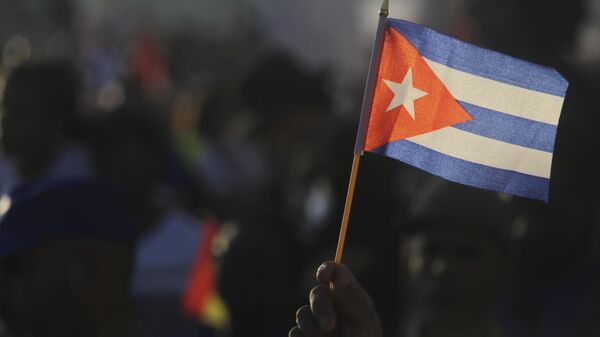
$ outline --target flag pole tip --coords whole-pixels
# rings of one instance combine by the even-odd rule
[[[389,13],[389,0],[383,0],[383,3],[379,12],[379,15],[382,16],[387,17]]]

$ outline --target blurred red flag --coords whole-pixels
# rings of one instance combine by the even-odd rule
[[[200,243],[194,264],[191,269],[189,276],[187,285],[182,298],[182,304],[184,313],[189,316],[199,320],[205,324],[220,330],[227,325],[229,320],[227,308],[221,298],[219,297],[216,285],[216,268],[214,259],[211,248],[219,230],[219,227],[216,220],[211,218],[206,218],[203,226]]]

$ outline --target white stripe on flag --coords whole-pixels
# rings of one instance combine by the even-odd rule
[[[545,178],[549,178],[550,174],[552,158],[552,153],[542,151],[495,140],[477,135],[452,127],[447,127],[432,132],[408,138],[406,140],[444,154],[474,163],[501,169],[509,170],[534,176]]]
[[[558,125],[564,97],[555,96],[503,83],[457,70],[430,60],[424,59],[446,86],[452,95],[458,100],[492,110],[502,112],[507,114],[553,125]]]

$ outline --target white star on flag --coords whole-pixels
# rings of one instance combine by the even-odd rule
[[[413,120],[415,120],[414,101],[428,95],[428,93],[418,89],[413,86],[412,70],[410,67],[401,83],[395,82],[388,80],[383,80],[387,86],[391,89],[394,94],[394,96],[387,109],[386,112],[390,111],[400,106],[404,106]]]

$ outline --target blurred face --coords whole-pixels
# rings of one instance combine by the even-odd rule
[[[4,96],[3,107],[3,112],[1,116],[1,142],[4,151],[15,158],[22,169],[35,171],[45,165],[52,157],[61,140],[58,123],[50,118],[30,95],[21,88],[11,86],[10,81]]]
[[[436,229],[410,238],[406,246],[406,261],[413,289],[417,291],[418,298],[429,310],[433,317],[452,319],[468,319],[474,315],[488,312],[492,310],[499,297],[507,272],[507,260],[497,243],[491,238],[479,233],[448,229]]]

